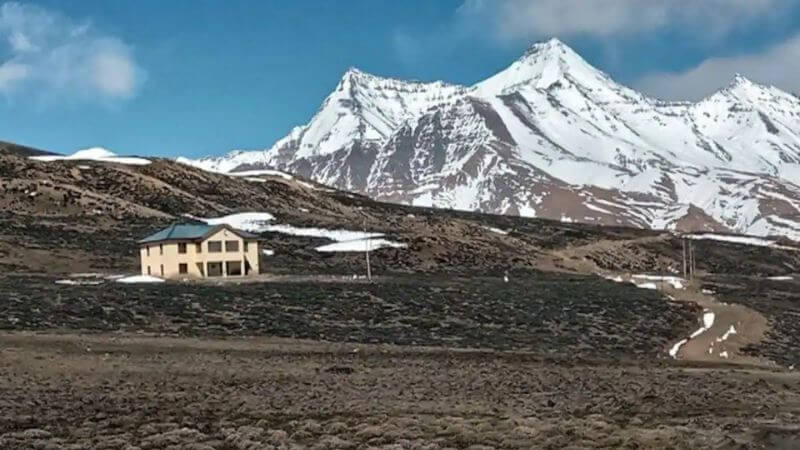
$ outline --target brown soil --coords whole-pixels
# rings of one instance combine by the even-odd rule
[[[0,448],[143,449],[182,448],[204,449],[337,448],[421,449],[633,448],[716,449],[797,448],[800,423],[800,376],[793,373],[643,365],[620,362],[614,365],[577,364],[517,354],[316,343],[269,339],[224,340],[155,338],[118,335],[101,336],[7,334],[0,336]]]

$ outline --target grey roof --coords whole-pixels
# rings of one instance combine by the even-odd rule
[[[219,229],[226,228],[230,229],[243,238],[248,238],[257,239],[259,236],[240,230],[231,227],[226,225],[219,225],[215,226],[204,224],[174,224],[166,228],[145,238],[138,241],[140,243],[146,243],[173,240],[194,240],[201,239],[207,235]]]

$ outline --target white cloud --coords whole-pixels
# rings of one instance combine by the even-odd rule
[[[17,81],[25,79],[29,73],[28,67],[22,64],[18,64],[13,62],[6,62],[0,66],[0,91],[2,91],[13,85]]]
[[[797,92],[800,88],[800,33],[784,42],[757,53],[727,57],[716,57],[705,60],[701,64],[682,72],[673,73],[665,72],[650,74],[637,81],[634,86],[648,93],[666,99],[679,99],[694,100],[709,94],[726,84],[736,72],[756,82],[773,85],[784,90]]]
[[[465,0],[459,10],[460,17],[481,18],[488,23],[496,37],[503,39],[526,39],[556,36],[582,35],[601,37],[632,34],[658,30],[674,25],[682,27],[683,31],[689,29],[705,36],[722,36],[751,20],[766,17],[778,17],[786,5],[798,4],[798,0]]]
[[[7,95],[35,93],[48,99],[65,97],[101,101],[130,98],[134,95],[145,79],[145,73],[136,63],[131,48],[119,38],[104,35],[95,30],[89,22],[77,22],[57,12],[36,6],[11,2],[0,5],[0,50],[4,41],[7,46],[6,59],[0,62],[0,93]]]

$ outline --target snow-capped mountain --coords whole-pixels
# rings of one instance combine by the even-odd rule
[[[377,199],[410,204],[608,224],[620,224],[658,228],[705,229],[763,235],[778,234],[800,238],[800,99],[777,88],[759,85],[737,74],[728,86],[696,103],[663,102],[618,84],[556,39],[534,45],[504,71],[472,86],[401,81],[374,76],[350,68],[308,125],[297,127],[268,150],[237,151],[221,157],[180,161],[214,171],[227,172],[267,167],[293,172],[333,186],[364,193]]]

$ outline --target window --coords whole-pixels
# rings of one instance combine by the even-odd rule
[[[150,248],[148,245],[146,248],[146,254],[148,258],[150,255]]]
[[[178,243],[178,253],[181,254],[186,254],[187,252],[187,244],[185,243]]]
[[[222,251],[222,242],[220,241],[209,241],[208,244],[208,252],[211,253],[218,253]]]
[[[163,255],[163,244],[159,244],[159,254],[162,255]]]
[[[239,242],[234,240],[232,241],[225,241],[225,248],[226,252],[238,252],[239,250]]]
[[[164,276],[164,268],[163,264],[161,265],[160,266],[160,272],[161,276]]]
[[[202,243],[197,243],[196,246],[196,253],[198,254],[202,253]]]
[[[222,262],[207,262],[207,277],[222,277]]]
[[[242,276],[242,270],[241,261],[227,261],[226,264],[226,274],[229,276]]]
[[[180,263],[178,268],[179,274],[187,274],[188,272],[188,265],[184,263]]]
[[[243,245],[243,249],[246,254],[248,251],[248,242],[245,241]]]
[[[147,266],[147,274],[150,275],[151,275],[151,267],[149,266]]]

